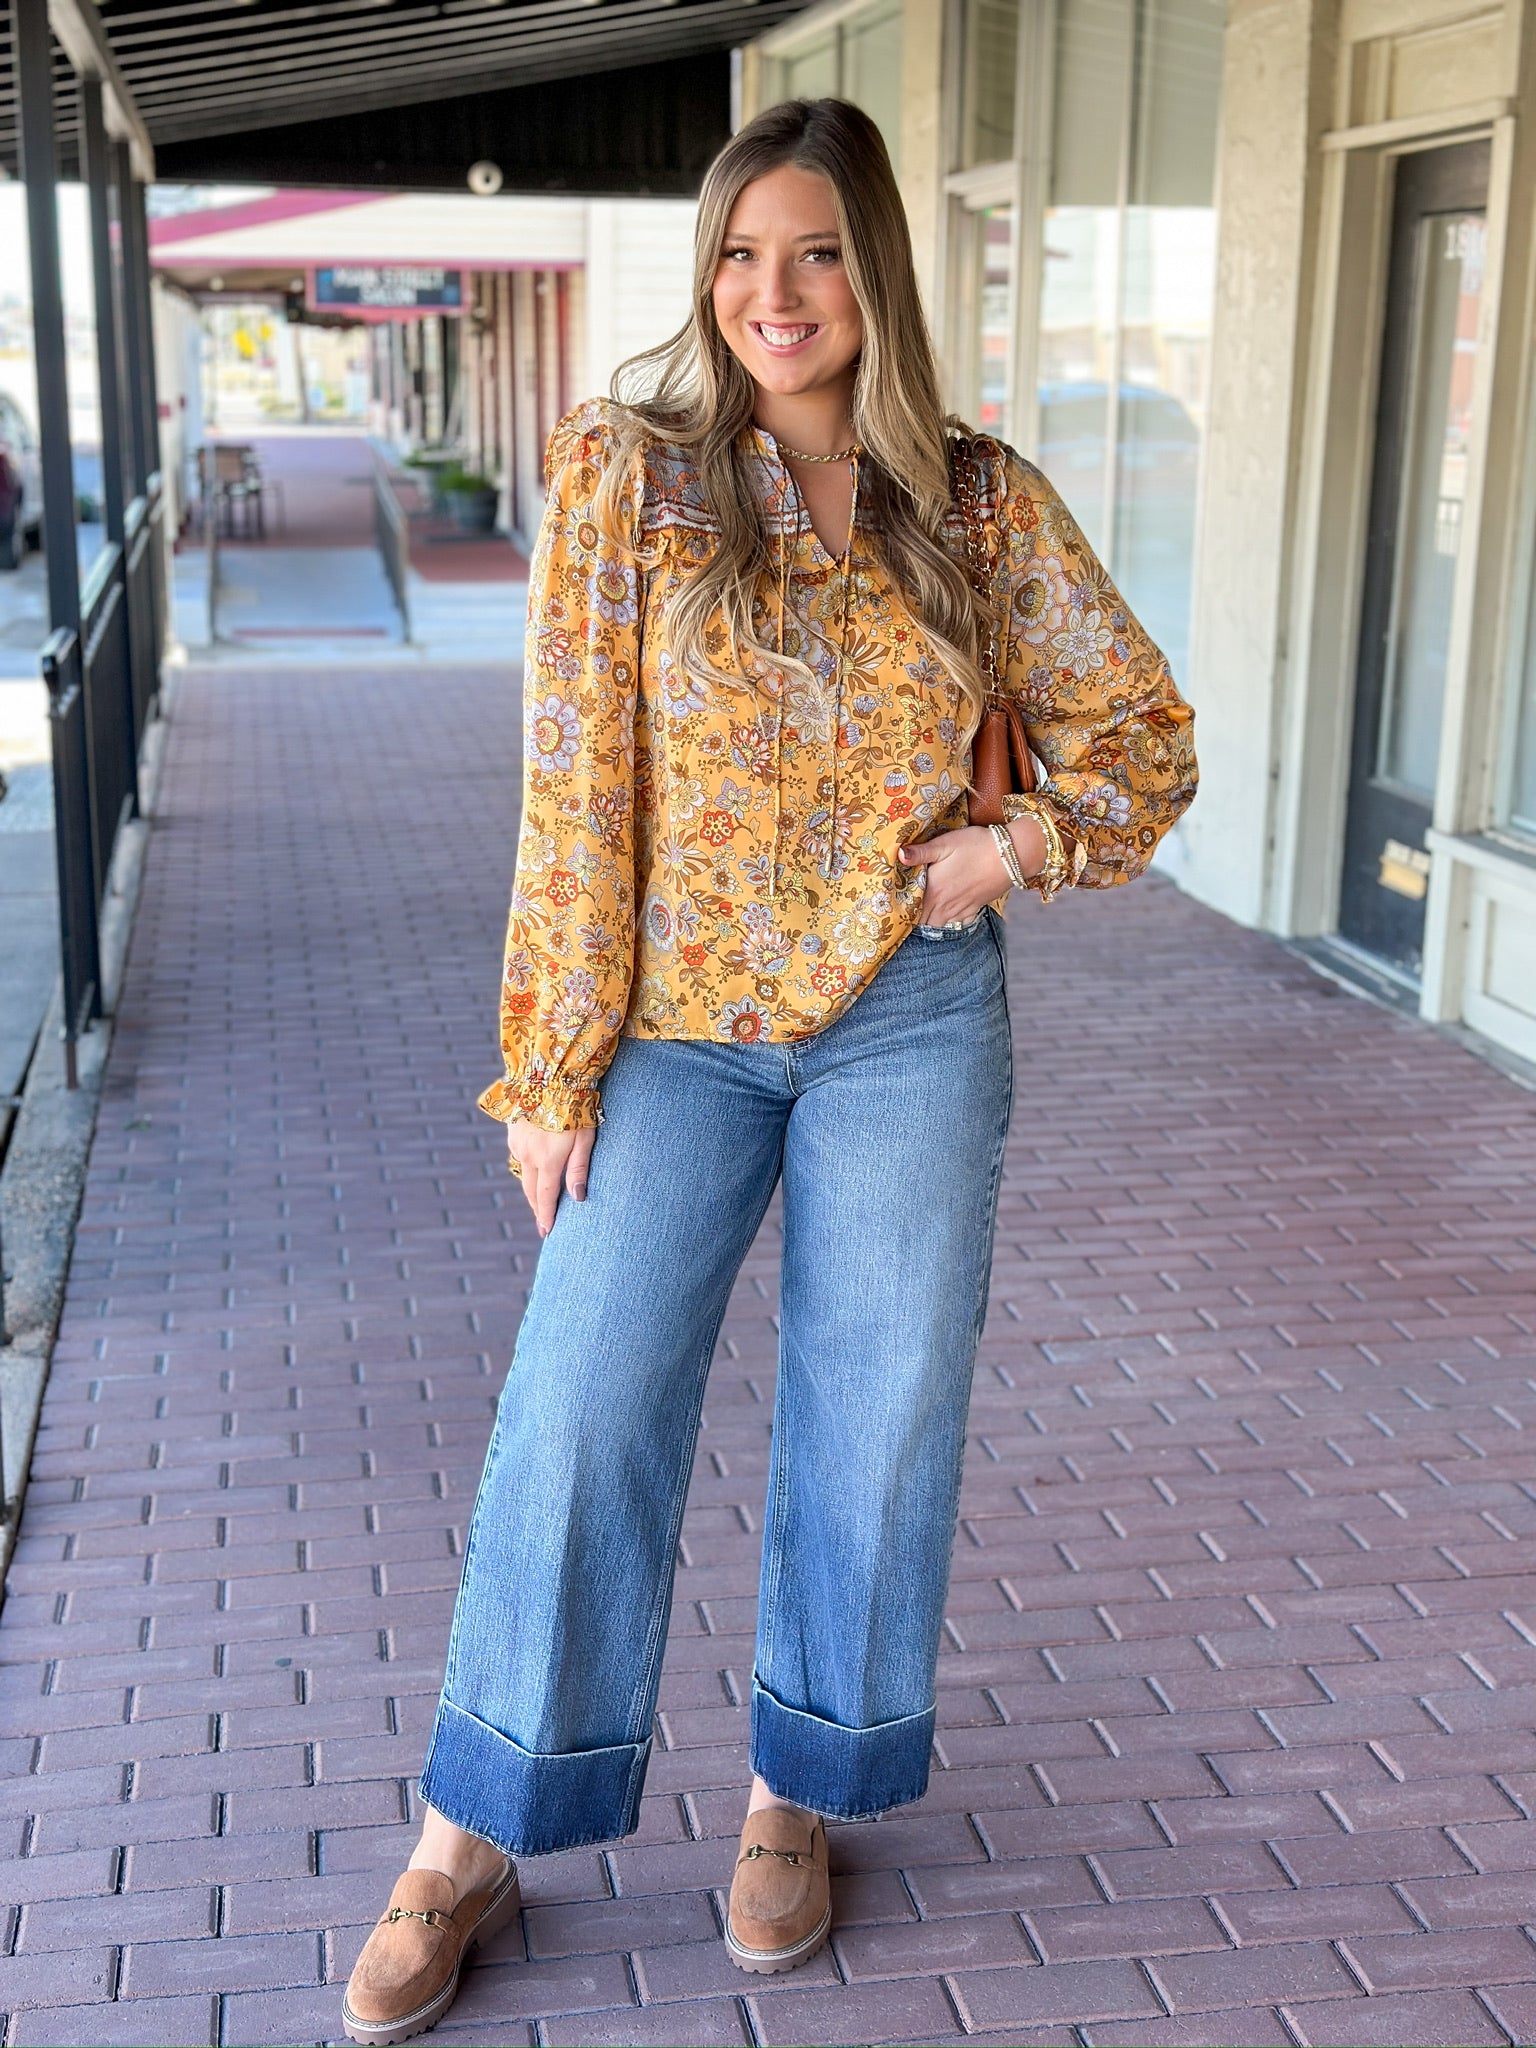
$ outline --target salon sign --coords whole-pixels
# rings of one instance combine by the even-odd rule
[[[423,266],[340,264],[316,268],[309,274],[309,304],[316,309],[352,310],[366,317],[397,317],[429,312],[456,313],[463,309],[463,274],[460,270]]]

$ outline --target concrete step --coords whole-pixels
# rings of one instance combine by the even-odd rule
[[[527,584],[429,581],[413,574],[408,589],[412,641],[417,646],[448,659],[470,653],[493,659],[521,660],[526,619]]]

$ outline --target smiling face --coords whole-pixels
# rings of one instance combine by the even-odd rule
[[[863,341],[863,320],[844,263],[831,184],[819,173],[784,164],[745,185],[731,210],[713,283],[713,308],[723,339],[760,388],[781,398],[852,393],[857,358]]]

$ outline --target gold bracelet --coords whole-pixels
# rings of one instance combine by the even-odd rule
[[[1040,895],[1042,902],[1049,902],[1064,888],[1077,884],[1087,863],[1087,850],[1082,841],[1063,833],[1051,804],[1030,793],[1004,796],[1003,805],[1006,822],[1011,823],[1026,815],[1038,821],[1046,841],[1046,859],[1041,869],[1026,880],[1026,886]]]
[[[1048,814],[1041,814],[1041,821],[1050,845],[1050,858],[1035,881],[1042,901],[1048,903],[1075,878],[1056,819]]]
[[[1062,839],[1055,820],[1049,813],[1037,812],[1036,816],[1047,842],[1047,858],[1034,880],[1042,901],[1049,902],[1059,890],[1065,877],[1066,859]]]

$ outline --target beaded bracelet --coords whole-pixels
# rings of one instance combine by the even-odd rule
[[[1005,824],[993,823],[988,828],[1013,889],[1023,889],[1028,886],[1009,832]]]

